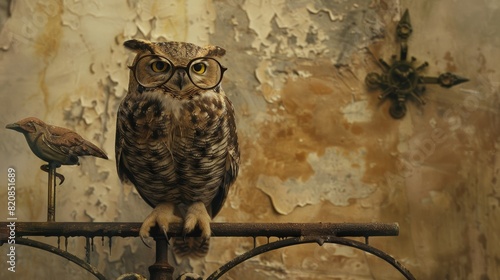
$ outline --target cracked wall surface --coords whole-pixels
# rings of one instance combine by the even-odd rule
[[[117,108],[128,87],[128,68],[134,55],[123,47],[123,41],[132,38],[186,41],[202,45],[210,43],[223,47],[228,51],[221,63],[228,68],[223,81],[224,89],[235,106],[242,158],[239,177],[215,222],[397,222],[400,226],[400,237],[371,238],[370,244],[393,255],[419,279],[496,279],[500,277],[500,191],[497,180],[500,168],[499,101],[500,78],[496,61],[500,61],[500,6],[494,1],[484,0],[457,4],[454,0],[432,1],[381,0],[291,1],[246,0],[178,1],[140,0],[118,1],[14,0],[0,3],[0,107],[0,126],[31,116],[74,130],[104,150],[111,159],[82,158],[80,166],[65,166],[60,169],[67,179],[57,190],[57,222],[140,222],[151,210],[131,185],[121,184],[116,173],[114,157],[114,140]],[[375,257],[347,247],[311,244],[285,248],[252,258],[229,272],[224,279],[402,279],[398,272]],[[381,72],[377,60],[399,52],[394,29],[405,8],[409,10],[414,31],[409,41],[410,55],[430,64],[423,74],[432,76],[449,71],[469,78],[470,82],[448,89],[429,85],[424,96],[426,105],[409,102],[407,115],[401,120],[393,120],[388,113],[389,102],[379,102],[377,93],[366,90],[364,78],[368,72]],[[0,171],[14,166],[17,173],[17,216],[19,221],[46,221],[47,174],[38,168],[43,163],[31,153],[21,134],[1,128]],[[154,261],[154,253],[135,238],[94,239],[91,262],[111,280],[126,272],[137,272],[148,276],[148,268]],[[91,279],[91,275],[64,259],[36,249],[18,246],[16,274],[0,268],[1,279]],[[170,258],[179,271],[192,270],[207,276],[223,264],[253,247],[253,238],[212,238],[210,252],[205,258],[197,260]],[[60,245],[80,257],[85,258],[85,239],[69,238]],[[1,187],[0,192],[1,205],[6,205],[7,187]],[[57,239],[36,238],[57,246]],[[7,208],[1,206],[0,217],[7,218]],[[4,259],[8,249],[2,245],[0,260]],[[267,242],[267,238],[256,238],[257,245]]]

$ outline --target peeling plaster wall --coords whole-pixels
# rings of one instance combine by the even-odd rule
[[[229,68],[222,84],[236,108],[242,157],[241,174],[216,222],[399,222],[401,230],[399,237],[373,238],[370,244],[395,256],[419,279],[498,279],[500,275],[500,192],[497,178],[499,171],[499,74],[495,62],[500,60],[500,9],[497,2],[484,0],[471,2],[379,0],[367,1],[259,1],[255,0],[185,1],[20,1],[0,4],[0,82],[1,126],[28,116],[36,116],[50,123],[75,130],[105,150],[111,160],[83,159],[80,166],[60,168],[67,180],[57,191],[57,221],[102,222],[140,222],[151,211],[131,185],[122,185],[117,178],[114,159],[114,138],[117,106],[127,91],[129,65],[133,56],[121,44],[128,38],[168,39],[220,45],[228,51],[222,63]],[[372,256],[349,248],[327,244],[290,247],[255,257],[232,270],[225,279],[402,279],[393,268]],[[407,117],[395,121],[387,113],[389,102],[380,103],[375,94],[366,90],[363,81],[368,72],[379,71],[377,58],[388,59],[399,50],[394,37],[395,24],[404,8],[409,8],[414,31],[409,44],[410,55],[430,64],[424,75],[434,76],[450,70],[471,79],[468,83],[449,89],[428,85],[423,108],[410,102]],[[41,162],[31,152],[20,134],[0,128],[1,171],[14,166],[17,172],[17,216],[19,221],[46,221],[46,174],[39,169]],[[91,262],[111,280],[128,271],[148,275],[147,269],[154,261],[154,253],[137,239],[113,238],[111,248],[108,240],[96,240]],[[91,279],[90,275],[59,257],[34,249],[17,246],[17,273],[0,270],[1,279]],[[209,274],[224,263],[253,247],[252,238],[212,238],[210,255],[201,260],[170,260],[180,268]],[[67,242],[67,250],[83,258],[85,240],[71,237]],[[0,198],[6,202],[6,188],[0,188]],[[7,217],[6,207],[0,207],[0,216]],[[257,238],[258,245],[268,241],[264,238]],[[4,257],[8,250],[2,245],[1,253]]]

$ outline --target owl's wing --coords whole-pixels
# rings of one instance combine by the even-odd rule
[[[230,186],[234,183],[238,174],[239,169],[240,157],[240,153],[238,143],[238,139],[236,131],[236,126],[234,110],[233,106],[229,99],[225,96],[225,100],[227,111],[227,116],[229,131],[229,135],[227,152],[225,170],[224,177],[221,185],[216,195],[212,201],[211,206],[211,213],[212,217],[215,217],[221,209],[227,197],[229,190]]]
[[[115,147],[115,156],[117,172],[119,177],[122,182],[126,182],[129,181],[129,177],[130,172],[125,161],[122,154],[124,142],[123,133],[123,131],[120,125],[120,115],[118,115],[116,128]]]
[[[136,180],[129,168],[127,158],[123,153],[123,149],[125,140],[123,136],[125,135],[124,126],[126,125],[123,119],[122,113],[119,108],[117,120],[116,132],[115,143],[115,155],[117,172],[120,180],[125,183],[128,182],[132,183],[136,188],[140,195],[144,200],[147,203],[152,207],[157,206],[145,195],[144,195],[141,188],[137,187],[139,185]]]

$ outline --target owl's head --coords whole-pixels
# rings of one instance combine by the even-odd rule
[[[125,46],[137,53],[131,68],[131,76],[129,92],[137,90],[140,94],[145,91],[155,91],[160,90],[164,93],[170,94],[177,98],[189,98],[198,93],[208,90],[214,90],[218,91],[225,69],[216,59],[225,55],[225,50],[217,46],[209,46],[201,47],[190,43],[169,41],[167,42],[154,42],[133,39],[125,42]]]

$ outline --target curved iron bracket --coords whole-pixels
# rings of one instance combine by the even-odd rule
[[[221,267],[207,278],[206,280],[216,280],[230,270],[239,264],[253,257],[266,252],[285,247],[302,244],[312,243],[316,243],[321,246],[325,243],[331,243],[343,245],[356,248],[374,255],[385,261],[394,267],[409,280],[415,280],[415,277],[402,265],[394,258],[380,250],[361,242],[345,238],[332,236],[321,237],[313,236],[305,236],[301,237],[297,237],[284,239],[259,246],[233,259]]]
[[[99,272],[96,268],[78,257],[66,251],[62,250],[58,248],[35,240],[31,240],[26,238],[16,238],[16,244],[28,246],[40,249],[60,256],[76,264],[89,272],[95,276],[100,280],[106,280],[105,276]]]

